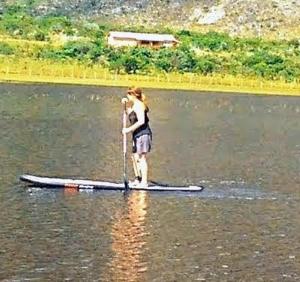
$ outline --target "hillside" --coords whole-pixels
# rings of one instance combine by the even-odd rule
[[[200,1],[194,0],[140,0],[136,1],[130,0],[33,0],[23,0],[18,3],[27,6],[32,14],[37,15],[67,15],[78,18],[85,18],[92,19],[99,22],[110,22],[128,25],[153,27],[166,25],[178,29],[190,29],[200,31],[204,31],[213,30],[226,32],[233,36],[254,36],[283,39],[286,38],[295,38],[300,36],[300,0],[204,0]],[[3,11],[4,4],[11,3],[16,3],[16,1],[0,1],[0,9]]]

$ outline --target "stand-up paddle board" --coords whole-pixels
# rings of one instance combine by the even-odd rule
[[[91,180],[69,179],[58,178],[50,177],[43,177],[31,175],[22,175],[19,179],[30,184],[31,186],[43,188],[63,188],[86,189],[113,190],[126,190],[124,183],[117,183],[97,181]],[[157,185],[151,184],[147,187],[130,187],[129,183],[129,190],[159,191],[169,191],[192,192],[200,192],[205,188],[202,186],[179,186]]]

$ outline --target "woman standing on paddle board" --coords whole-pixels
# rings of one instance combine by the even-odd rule
[[[135,176],[135,180],[129,185],[137,187],[148,187],[148,166],[146,157],[148,152],[151,150],[152,132],[149,124],[149,120],[148,115],[149,109],[145,102],[145,96],[140,88],[135,87],[133,88],[129,88],[127,92],[127,98],[123,98],[122,101],[123,104],[128,103],[129,105],[126,110],[130,124],[130,126],[126,128],[123,128],[122,133],[125,134],[132,132],[133,147],[132,150],[133,154],[132,157],[133,165]]]

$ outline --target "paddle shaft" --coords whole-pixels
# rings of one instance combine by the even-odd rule
[[[128,188],[127,171],[127,134],[123,134],[123,177],[125,189],[128,189],[129,187]],[[126,128],[127,115],[126,112],[126,102],[124,103],[123,118],[123,128]]]

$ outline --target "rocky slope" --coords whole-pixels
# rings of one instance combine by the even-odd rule
[[[141,25],[149,27],[166,25],[177,29],[192,29],[205,31],[210,30],[224,31],[236,36],[257,36],[277,38],[295,38],[300,36],[300,0],[136,0],[35,0],[23,0],[23,3],[30,1],[32,8],[32,12],[37,15],[52,14],[65,14],[77,17],[86,18],[91,18],[97,21],[111,21],[115,23],[130,25]],[[1,1],[2,5],[6,1]]]

